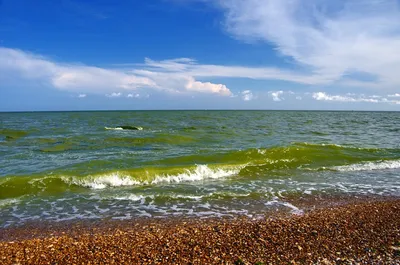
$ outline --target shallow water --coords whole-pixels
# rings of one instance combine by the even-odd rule
[[[196,216],[207,217],[243,215],[256,216],[266,209],[277,208],[286,208],[294,213],[302,212],[285,200],[286,196],[350,194],[348,195],[400,196],[400,112],[335,112],[267,111],[121,111],[115,112],[64,112],[0,113],[0,227],[36,220],[70,220],[84,218],[109,218],[122,219],[138,217]],[[120,126],[135,126],[137,130],[123,130]]]

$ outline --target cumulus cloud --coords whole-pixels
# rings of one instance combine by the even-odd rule
[[[353,98],[345,96],[337,95],[329,95],[324,92],[315,92],[317,93],[313,93],[312,97],[317,100],[324,101],[331,101],[348,102],[353,102],[357,101]]]
[[[347,1],[313,0],[308,1],[296,0],[220,0],[221,6],[225,13],[226,21],[225,25],[227,30],[236,37],[248,41],[264,41],[275,45],[279,53],[290,58],[310,74],[310,80],[328,83],[334,83],[340,81],[350,86],[390,88],[398,87],[400,83],[397,71],[400,67],[400,54],[398,50],[400,46],[400,9],[398,0],[351,0]]]
[[[110,94],[106,94],[107,97],[114,98],[121,97],[122,95],[122,93],[118,92],[114,92]]]
[[[246,91],[242,91],[241,94],[243,100],[246,101],[250,101],[254,99],[255,99],[255,97],[251,91],[249,90],[244,90]]]
[[[149,98],[151,96],[148,94],[144,94],[134,93],[130,93],[125,97],[130,98],[135,98],[137,99],[141,98],[141,99],[145,98]]]
[[[171,93],[188,93],[192,92],[218,94],[224,96],[228,96],[232,95],[232,91],[223,84],[217,84],[209,82],[204,82],[196,80],[191,73],[187,72],[182,72],[172,71],[168,68],[155,68],[151,65],[147,68],[149,66],[145,65],[140,69],[131,70],[134,74],[143,76],[148,78],[152,80],[157,84],[157,88],[164,90]]]
[[[278,101],[276,102],[281,101],[285,99],[281,96],[284,94],[284,91],[270,91],[269,94],[272,98],[273,101]],[[292,91],[287,92],[289,93]]]
[[[131,93],[127,95],[127,98],[139,98],[140,97],[140,93],[139,95],[138,93],[134,94]]]
[[[88,95],[84,94],[80,94],[79,93],[78,98],[84,98]]]
[[[228,95],[228,96],[232,94],[231,92],[225,85],[221,84],[215,84],[208,82],[202,82],[194,80],[194,78],[189,78],[189,79],[185,87],[188,91],[204,92],[208,92],[215,93],[223,95]]]
[[[260,97],[264,98],[265,95],[270,98],[274,101],[279,102],[285,100],[289,102],[299,101],[308,102],[312,103],[312,100],[329,102],[336,103],[345,103],[352,104],[350,103],[381,104],[388,104],[392,105],[395,104],[400,105],[400,98],[396,97],[389,97],[397,94],[381,95],[367,95],[363,93],[353,93],[333,94],[325,92],[320,91],[314,92],[298,92],[279,90],[281,91],[269,91],[265,94]]]
[[[319,101],[345,102],[357,102],[378,103],[383,103],[400,104],[400,100],[391,100],[387,99],[387,97],[375,95],[369,96],[367,96],[363,94],[357,95],[353,93],[348,93],[344,95],[331,95],[324,92],[314,92],[316,93],[312,93],[312,98]]]

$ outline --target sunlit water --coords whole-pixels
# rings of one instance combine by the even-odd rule
[[[400,112],[311,112],[289,111],[124,111],[120,112],[54,112],[32,113],[0,113],[0,227],[36,220],[72,220],[80,218],[107,218],[122,219],[140,217],[196,216],[203,217],[234,216],[239,215],[256,216],[269,209],[281,207],[298,214],[301,210],[286,201],[286,196],[350,194],[348,195],[400,196]],[[135,126],[137,130],[124,130],[120,126]]]

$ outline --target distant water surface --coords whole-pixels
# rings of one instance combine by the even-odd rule
[[[400,112],[334,112],[278,111],[116,111],[112,112],[64,112],[0,113],[0,228],[35,220],[55,221],[94,218],[123,219],[141,217],[161,218],[170,216],[203,217],[234,216],[238,215],[257,216],[267,209],[284,208],[297,214],[301,210],[286,201],[287,196],[348,194],[353,195],[400,196]]]

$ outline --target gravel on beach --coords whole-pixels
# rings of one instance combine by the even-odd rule
[[[17,227],[0,230],[0,264],[400,264],[400,199],[383,201],[360,202],[310,211],[301,216],[267,218],[254,220],[250,218],[221,219],[155,220],[151,219],[138,221],[102,222],[90,225],[71,224],[60,226],[56,229],[30,226]]]

